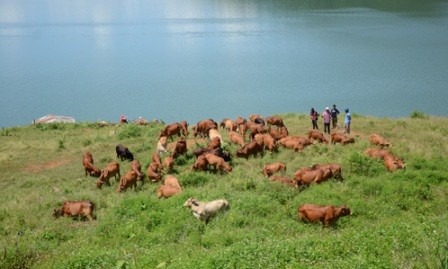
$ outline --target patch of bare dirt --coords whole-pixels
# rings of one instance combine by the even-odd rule
[[[30,172],[38,172],[42,170],[51,169],[68,164],[71,161],[69,160],[61,160],[57,161],[52,161],[47,163],[41,164],[32,164],[25,168],[25,171]]]

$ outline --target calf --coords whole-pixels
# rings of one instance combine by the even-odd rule
[[[158,164],[159,167],[162,167],[162,163],[160,155],[156,152],[154,152],[152,156],[152,162]]]
[[[173,136],[176,135],[179,137],[181,136],[181,131],[182,127],[180,123],[175,122],[168,125],[162,130],[161,131],[159,135],[159,138],[165,136],[172,139]]]
[[[106,185],[110,186],[110,180],[108,180],[112,177],[115,177],[116,180],[120,178],[121,177],[120,170],[120,166],[118,162],[114,161],[112,161],[101,171],[101,175],[96,184],[97,188],[101,188],[104,183],[106,183]]]
[[[157,197],[160,198],[165,197],[163,198],[168,198],[182,192],[182,189],[177,178],[171,175],[167,175],[165,179],[165,183],[157,189]]]
[[[122,177],[118,186],[117,187],[116,192],[123,192],[121,191],[128,189],[126,188],[133,187],[135,191],[137,188],[137,179],[138,175],[132,170],[130,170]]]
[[[169,156],[165,157],[165,158],[163,162],[163,168],[167,170],[169,172],[173,170],[174,164],[174,160],[172,156]]]
[[[384,164],[388,172],[392,172],[398,169],[405,169],[405,164],[403,160],[398,158],[391,154],[388,154],[384,156]]]
[[[131,170],[135,172],[137,176],[137,180],[142,181],[142,185],[144,183],[143,179],[143,175],[141,171],[141,165],[139,161],[137,160],[133,160],[131,163]]]
[[[184,206],[189,208],[191,209],[194,216],[198,219],[203,221],[207,224],[210,220],[213,217],[219,212],[226,211],[229,207],[229,203],[227,200],[223,199],[216,200],[208,202],[202,202],[194,198],[190,197],[184,204]]]
[[[85,170],[85,174],[86,176],[89,174],[91,176],[97,177],[100,176],[101,172],[101,170],[94,166],[93,163],[94,163],[92,154],[88,151],[85,151],[83,154],[83,165]]]
[[[275,162],[277,163],[266,164],[263,168],[262,172],[265,176],[269,177],[273,174],[280,171],[286,171],[286,166],[285,164],[280,162]]]
[[[318,169],[322,169],[327,170],[327,169],[331,171],[331,177],[338,179],[342,181],[343,179],[342,174],[342,170],[341,165],[335,163],[331,163],[329,164],[315,164],[310,168],[313,170]]]
[[[209,150],[210,149],[213,149],[220,148],[222,143],[221,142],[221,138],[219,137],[215,137],[211,138],[211,139],[208,145]],[[215,130],[213,129],[209,131]]]
[[[243,136],[234,131],[230,131],[228,135],[229,137],[230,142],[240,145],[241,147],[245,144]]]
[[[86,201],[65,201],[60,209],[54,209],[53,215],[56,219],[57,218],[61,216],[80,217],[80,216],[85,217],[87,217],[91,222],[93,219],[93,215],[95,207],[95,205],[93,202],[85,200]]]
[[[117,159],[118,157],[122,160],[120,161],[126,160],[130,161],[134,160],[134,156],[133,155],[129,150],[128,148],[120,144],[116,146],[116,149]]]
[[[187,142],[181,137],[179,137],[174,149],[174,150],[171,156],[175,159],[176,158],[181,155],[187,153]]]
[[[323,133],[317,130],[309,130],[308,133],[308,138],[312,140],[317,140],[318,142],[328,144],[328,140],[325,137]]]
[[[332,205],[323,206],[311,204],[304,204],[298,208],[298,216],[299,220],[312,222],[316,222],[320,221],[324,226],[328,226],[332,225],[341,217],[351,215],[351,211],[348,207],[344,205],[342,206],[336,207]]]

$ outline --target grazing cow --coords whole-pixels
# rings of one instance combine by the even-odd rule
[[[133,190],[137,190],[137,173],[136,173],[132,170],[130,170],[122,177],[118,186],[117,187],[116,192],[120,192],[127,189],[127,188],[132,187],[135,189]]]
[[[246,124],[247,120],[240,116],[238,116],[235,121],[235,124],[238,126],[242,124]]]
[[[231,120],[226,118],[221,121],[220,126],[221,127],[226,130],[229,131],[235,131],[236,127],[235,123]]]
[[[60,209],[54,209],[53,215],[56,219],[57,218],[61,216],[80,217],[80,216],[87,217],[91,222],[93,219],[93,215],[95,207],[95,205],[93,202],[85,200],[86,201],[65,201]]]
[[[268,126],[274,125],[278,127],[276,128],[284,126],[283,119],[281,117],[277,116],[268,116],[267,118],[266,116],[266,121]]]
[[[226,211],[229,207],[229,203],[227,200],[223,199],[216,200],[208,202],[202,202],[194,198],[190,197],[184,204],[184,206],[189,208],[191,209],[194,216],[198,219],[205,222],[207,224],[210,220],[213,217],[219,212]]]
[[[272,153],[276,151],[277,151],[278,147],[275,139],[268,133],[263,133],[265,134],[257,134],[253,137],[256,141],[264,146],[264,149],[267,149]]]
[[[349,143],[354,143],[354,138],[350,137],[347,136],[343,134],[333,133],[331,135],[331,144],[342,143],[340,144],[345,145]]]
[[[364,152],[366,155],[372,158],[377,158],[384,159],[385,156],[391,154],[388,150],[383,149],[371,148],[367,148]]]
[[[280,162],[274,162],[276,163],[266,164],[263,168],[262,172],[265,176],[269,177],[275,173],[281,171],[286,171],[286,166],[284,163]]]
[[[187,144],[186,140],[181,137],[179,137],[177,142],[176,143],[174,150],[171,157],[176,158],[179,156],[187,153]]]
[[[255,158],[258,154],[262,155],[263,153],[264,146],[260,144],[256,141],[251,141],[243,146],[241,149],[237,150],[236,155],[238,157],[242,157],[248,159],[250,155],[253,155]]]
[[[276,140],[280,140],[282,138],[289,136],[289,132],[286,126],[282,126],[277,129],[269,129],[269,132],[272,137]]]
[[[324,181],[330,178],[332,174],[330,169],[314,169],[314,170],[307,168],[303,168],[295,172],[294,176],[294,180],[296,180],[298,185],[302,185],[307,186],[311,184],[312,183],[319,183]]]
[[[160,198],[165,197],[163,198],[168,198],[182,192],[182,189],[177,178],[172,175],[167,175],[165,179],[165,181],[164,185],[161,185],[157,190],[157,197]]]
[[[160,181],[162,177],[159,173],[161,167],[159,167],[159,165],[157,163],[151,162],[147,169],[146,174],[148,177],[150,181],[155,182]]]
[[[218,137],[213,137],[210,141],[208,145],[208,148],[211,149],[221,148],[221,139]]]
[[[247,126],[251,132],[251,133],[250,137],[253,138],[256,134],[260,133],[266,133],[270,130],[268,128],[261,124],[249,122],[246,124]]]
[[[197,159],[200,155],[202,155],[208,153],[210,153],[220,157],[224,159],[224,161],[228,162],[231,161],[231,157],[229,152],[225,151],[221,148],[212,149],[208,148],[198,148],[194,150],[194,153]]]
[[[338,179],[342,181],[343,179],[342,174],[342,170],[341,165],[335,163],[331,163],[329,164],[315,164],[310,168],[313,170],[318,169],[322,169],[327,170],[328,168],[331,172],[331,177]]]
[[[116,149],[117,159],[118,157],[122,160],[120,161],[126,160],[130,161],[134,160],[134,156],[133,155],[129,150],[128,148],[120,144],[116,146]]]
[[[328,144],[328,140],[327,140],[322,132],[313,129],[308,131],[308,138],[312,140],[316,140],[321,143],[325,143]]]
[[[271,176],[268,179],[273,182],[278,182],[284,184],[285,184],[294,188],[298,188],[297,181],[294,180],[287,177],[275,175]]]
[[[208,162],[205,156],[206,155],[199,155],[196,160],[193,166],[193,170],[198,171],[205,171],[207,170]]]
[[[324,226],[328,226],[332,225],[341,217],[351,215],[351,210],[345,205],[337,207],[330,205],[325,206],[310,204],[304,204],[298,208],[298,216],[299,220],[312,222],[316,222],[320,221]]]
[[[247,129],[248,128],[246,119],[243,118],[239,116],[235,121],[236,124],[239,132],[243,138],[245,137]]]
[[[384,164],[388,172],[392,172],[398,169],[405,169],[405,164],[403,160],[399,158],[398,158],[391,154],[388,154],[384,156]]]
[[[131,170],[135,172],[137,176],[137,180],[142,181],[142,185],[144,183],[143,179],[143,175],[141,171],[141,165],[139,161],[137,160],[133,160],[131,163]]]
[[[101,173],[100,177],[96,183],[97,188],[101,188],[104,183],[106,183],[106,185],[110,186],[110,180],[108,180],[112,177],[115,177],[116,180],[120,178],[121,177],[120,170],[120,166],[118,162],[114,161],[111,161],[101,172]]]
[[[370,135],[370,142],[374,145],[380,146],[382,148],[391,146],[391,143],[389,142],[385,139],[379,135],[374,133]]]
[[[174,164],[174,158],[172,156],[169,156],[165,157],[165,158],[163,162],[163,168],[167,170],[169,172],[173,170]]]
[[[157,152],[154,152],[152,156],[152,162],[153,162],[159,165],[159,167],[162,167],[162,162],[160,156]]]
[[[257,114],[253,114],[249,116],[250,121],[257,124],[261,124],[261,125],[265,126],[265,121],[261,115]]]
[[[213,120],[211,119],[207,119],[205,120],[199,121],[195,127],[193,129],[193,133],[194,137],[197,137],[199,135],[203,137],[207,137],[209,134],[209,130],[212,129],[216,129],[218,128],[218,124]]]
[[[91,176],[97,177],[100,176],[101,172],[101,170],[94,166],[93,163],[94,163],[92,154],[88,151],[85,151],[83,154],[83,165],[85,170],[85,174],[86,176],[89,174]]]
[[[208,165],[210,165],[214,167],[214,171],[229,172],[230,172],[233,170],[231,166],[226,162],[225,162],[223,158],[220,157],[213,154],[208,153],[204,155],[207,161]]]
[[[180,122],[181,130],[182,130],[182,134],[186,137],[188,137],[189,134],[188,129],[188,125],[187,121],[184,120]]]
[[[159,155],[163,153],[167,152],[167,137],[165,136],[163,136],[159,138],[157,145],[157,152]]]
[[[245,144],[243,136],[234,131],[230,131],[228,135],[229,137],[230,142],[240,145],[241,147]]]
[[[159,137],[160,139],[162,136],[166,136],[167,138],[171,138],[171,140],[173,140],[173,136],[176,135],[179,137],[181,136],[181,132],[182,128],[181,124],[175,122],[168,125],[162,130],[161,131]]]

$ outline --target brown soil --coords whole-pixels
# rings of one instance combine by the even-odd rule
[[[50,169],[68,164],[71,161],[67,160],[63,160],[59,161],[54,161],[43,164],[32,164],[25,168],[25,171],[32,172],[38,172],[42,170],[49,169]]]

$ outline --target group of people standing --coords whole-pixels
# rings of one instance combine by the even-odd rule
[[[338,117],[337,119],[339,113],[341,112],[337,109],[335,103],[330,111],[330,107],[326,107],[321,116],[323,118],[324,128],[324,133],[326,133],[330,134],[330,124],[332,124],[332,128],[335,129],[333,128],[339,127],[337,123]],[[314,129],[318,129],[318,125],[317,122],[319,118],[319,113],[313,108],[311,108],[310,117],[312,122],[313,128]],[[350,132],[351,116],[348,108],[344,110],[346,113],[344,123],[345,130],[344,132],[349,134]]]

